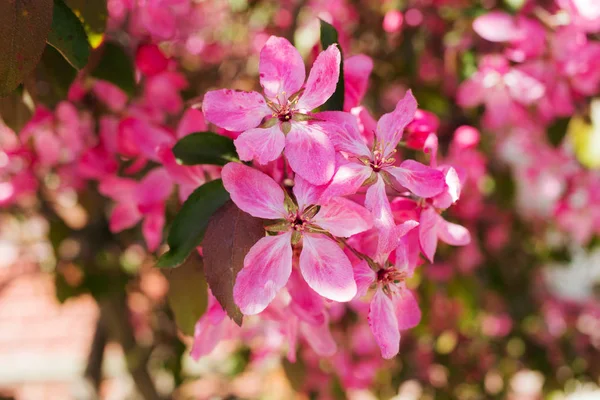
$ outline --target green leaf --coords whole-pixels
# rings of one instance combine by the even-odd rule
[[[169,232],[167,242],[170,248],[168,252],[162,255],[158,261],[157,266],[160,268],[173,268],[183,263],[188,256],[201,242],[210,218],[219,208],[229,200],[229,194],[225,189],[221,180],[219,179],[207,183],[195,190],[188,198],[175,218]]]
[[[552,125],[547,128],[547,137],[552,146],[556,148],[562,143],[564,138],[566,135],[570,119],[568,118],[562,118],[555,121]]]
[[[228,201],[210,219],[203,242],[202,241],[206,277],[213,294],[227,313],[239,326],[242,322],[242,314],[233,298],[233,288],[238,273],[243,267],[244,259],[252,246],[259,240],[265,236],[265,231],[262,220],[254,217],[240,210],[232,201]]]
[[[107,11],[106,0],[64,0],[74,13],[82,19],[86,28],[89,32],[97,34],[105,31],[108,13]]]
[[[345,85],[344,81],[343,54],[342,55],[340,69],[339,79],[334,93],[321,108],[321,110],[338,111],[343,111],[344,101],[344,95]],[[341,54],[341,47],[338,41],[338,32],[332,25],[320,19],[320,40],[323,50],[326,50],[331,44],[337,44]]]
[[[136,86],[133,61],[125,51],[119,44],[112,42],[105,42],[99,50],[99,58],[96,62],[90,73],[93,77],[107,81],[117,86],[130,95],[135,94]]]
[[[179,268],[164,272],[169,282],[168,303],[174,314],[176,324],[183,333],[187,335],[193,336],[195,325],[199,318],[203,315],[207,308],[208,297],[207,292],[207,285],[202,268],[202,263],[199,257],[191,257]]]
[[[66,98],[70,87],[77,75],[76,69],[52,46],[46,46],[39,67],[43,73],[45,80],[49,82],[54,92],[54,96],[57,100]],[[51,103],[48,99],[42,98],[45,104]]]
[[[52,27],[47,39],[47,42],[61,53],[66,60],[76,69],[82,69],[87,63],[90,53],[90,46],[88,42],[86,33],[80,20],[66,4],[61,0],[54,0],[54,7],[52,23]]]
[[[306,374],[307,376],[306,366],[301,358],[298,357],[294,363],[290,362],[287,358],[283,358],[282,362],[282,366],[285,374],[289,382],[293,389],[297,392],[302,392],[305,388]]]
[[[7,94],[14,90],[35,67],[39,60],[46,44],[46,39],[50,30],[52,22],[53,0],[1,0],[0,5],[0,95]]]
[[[514,12],[521,10],[525,3],[525,0],[504,0],[504,2],[509,9]]]
[[[238,159],[235,147],[232,139],[226,137],[212,132],[198,132],[186,136],[179,140],[173,149],[174,156],[183,164],[188,165],[208,164],[217,165],[224,165],[229,162]]]

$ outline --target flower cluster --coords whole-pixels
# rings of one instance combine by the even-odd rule
[[[271,357],[305,371],[299,390],[325,399],[340,386],[346,391],[370,389],[381,398],[397,389],[399,375],[425,386],[425,397],[495,397],[518,393],[518,382],[506,383],[520,369],[545,364],[550,387],[572,378],[587,380],[598,360],[600,311],[594,289],[600,216],[600,10],[593,0],[474,2],[459,0],[356,1],[342,0],[276,1],[108,0],[106,42],[91,50],[94,59],[54,101],[43,104],[54,83],[25,84],[18,97],[30,119],[11,124],[9,112],[0,121],[0,222],[41,212],[48,221],[57,259],[56,282],[75,287],[74,293],[97,293],[95,276],[126,273],[129,284],[121,292],[145,292],[145,267],[171,284],[170,294],[152,297],[152,317],[131,313],[132,325],[148,330],[154,320],[173,315],[179,330],[153,326],[156,342],[169,335],[188,344],[192,358],[202,363],[226,353],[255,366]],[[120,46],[126,59],[109,65],[134,65],[131,85],[95,72],[104,45]],[[155,266],[179,268],[161,274]],[[130,308],[141,302],[134,293]]]
[[[376,123],[364,108],[357,118],[352,112],[334,111],[314,112],[335,93],[339,75],[341,56],[338,48],[333,44],[318,55],[306,80],[304,63],[299,53],[286,39],[273,36],[267,41],[260,54],[260,81],[264,94],[223,89],[206,93],[202,107],[206,120],[226,130],[240,132],[234,143],[241,160],[254,162],[256,168],[232,162],[223,167],[222,176],[224,186],[240,209],[258,218],[271,220],[264,230],[269,234],[254,245],[244,259],[244,267],[237,276],[234,289],[235,301],[245,315],[261,313],[287,285],[293,270],[297,267],[309,290],[329,301],[344,302],[366,295],[368,287],[376,288],[370,308],[369,324],[384,357],[391,358],[399,351],[400,331],[416,325],[420,318],[419,309],[405,282],[420,261],[403,255],[421,250],[429,260],[433,260],[438,238],[455,245],[466,245],[471,241],[467,230],[442,218],[439,213],[458,200],[462,186],[455,169],[449,166],[431,167],[410,159],[401,160],[398,150],[405,129],[415,117],[418,103],[410,91],[397,104],[393,112],[383,115]],[[391,201],[401,201],[413,205],[413,217],[399,218],[392,213]],[[376,246],[363,253],[350,244],[360,234],[375,237]],[[430,160],[435,166],[437,147],[435,134],[431,133],[424,144],[431,152]],[[272,174],[281,178],[278,182],[260,170],[277,163],[281,158],[282,173]],[[414,228],[418,233],[418,244],[401,240]],[[351,71],[355,61],[365,63],[362,58],[345,61]],[[365,83],[348,84],[348,92]],[[315,313],[305,306],[302,313]]]

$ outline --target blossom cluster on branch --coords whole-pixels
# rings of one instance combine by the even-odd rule
[[[38,72],[51,83],[23,86],[18,95],[31,111],[30,119],[12,126],[0,120],[0,209],[18,215],[35,209],[81,244],[77,254],[63,257],[57,245],[58,264],[77,264],[90,276],[87,265],[103,257],[118,265],[132,246],[144,245],[144,257],[171,282],[167,303],[195,361],[213,353],[219,343],[236,342],[250,348],[254,363],[272,356],[303,366],[305,377],[299,390],[315,394],[324,381],[348,390],[371,388],[386,368],[407,372],[389,359],[416,360],[412,376],[437,388],[452,386],[447,377],[464,370],[459,380],[488,383],[488,366],[501,365],[494,341],[506,340],[513,371],[522,357],[544,350],[547,364],[558,370],[572,356],[592,366],[600,335],[592,327],[600,312],[590,281],[578,292],[570,282],[582,278],[548,271],[544,266],[571,257],[586,261],[600,234],[600,9],[594,1],[572,0],[474,3],[460,0],[396,1],[277,1],[107,0],[107,32],[91,53],[89,63],[61,87],[62,78],[42,66]],[[573,352],[562,350],[558,337],[576,337]],[[88,280],[74,280],[78,289],[96,295]],[[63,92],[51,102],[44,97],[54,83]],[[528,345],[521,354],[511,334]],[[86,246],[96,253],[83,258]]]

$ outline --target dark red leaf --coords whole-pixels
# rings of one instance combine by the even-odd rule
[[[227,313],[239,326],[242,322],[242,313],[234,302],[233,295],[233,288],[237,274],[242,269],[245,256],[253,245],[260,239],[265,236],[262,220],[254,217],[240,210],[232,201],[227,201],[211,218],[208,224],[202,245],[203,249],[206,279],[213,294]]]
[[[0,95],[7,94],[16,88],[38,63],[46,44],[46,40],[52,24],[53,0],[1,0],[0,5],[0,48],[2,52],[0,59]]]

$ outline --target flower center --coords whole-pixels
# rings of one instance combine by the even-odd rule
[[[290,222],[291,229],[298,231],[304,231],[309,221],[298,214],[294,215],[293,214],[288,217],[288,221]]]
[[[290,109],[285,112],[282,112],[278,113],[278,117],[279,121],[284,122],[290,121],[292,119],[293,115]]]
[[[277,97],[274,101],[272,100],[267,100],[267,104],[272,111],[273,111],[272,116],[277,119],[281,122],[287,122],[292,120],[294,114],[297,110],[296,105],[298,101],[298,96],[295,95],[288,99],[285,92],[283,92],[281,98]]]
[[[385,286],[392,284],[396,285],[400,283],[405,280],[407,276],[405,272],[401,271],[396,268],[392,266],[393,267],[383,268],[377,271],[377,278],[378,282]]]
[[[391,157],[386,157],[381,150],[377,149],[372,152],[372,157],[370,162],[370,166],[374,172],[379,172],[386,167],[391,166],[395,163],[395,158]],[[397,151],[394,149],[390,155],[394,154]]]

